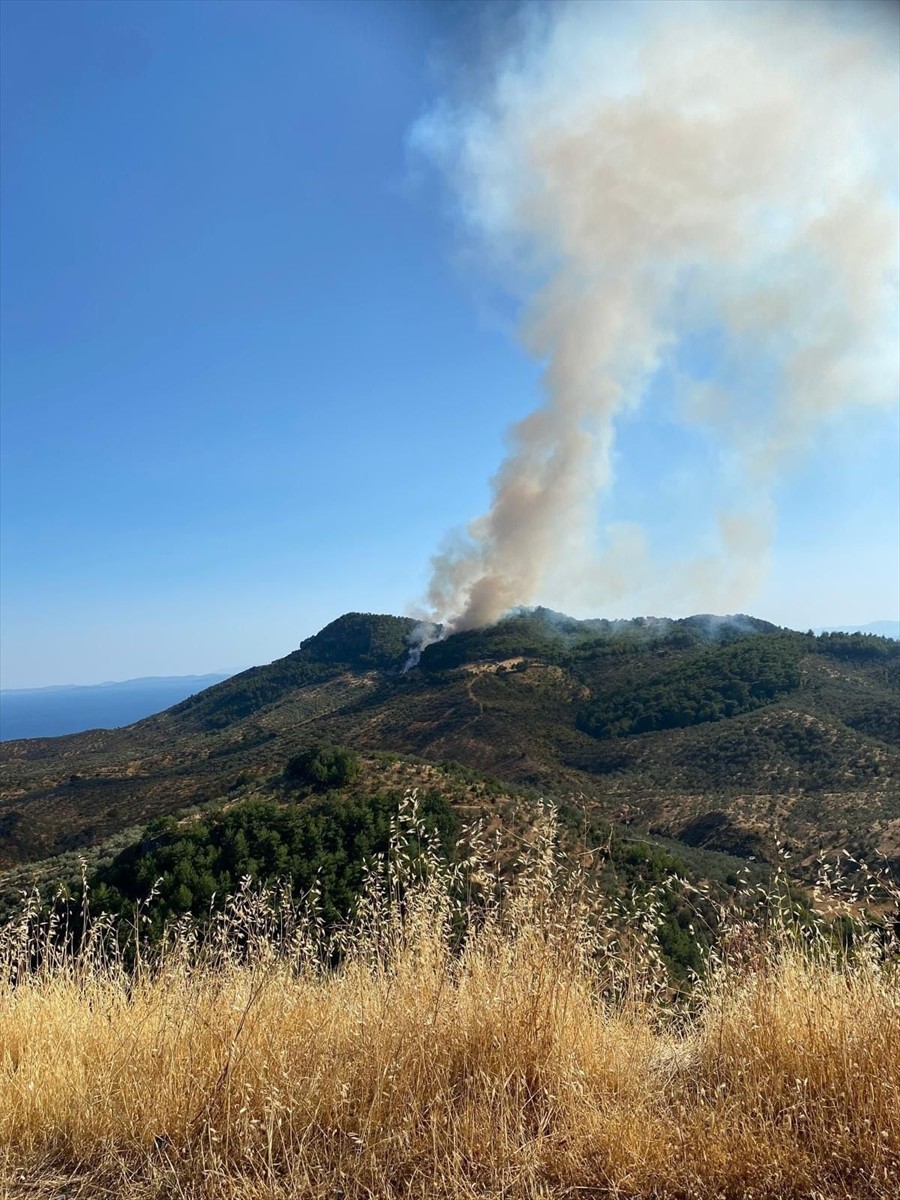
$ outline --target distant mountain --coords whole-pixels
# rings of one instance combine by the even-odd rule
[[[58,736],[99,728],[115,728],[127,725],[171,706],[187,697],[227,678],[225,674],[216,673],[197,676],[150,677],[92,685],[65,685],[32,689],[0,689],[0,740]]]
[[[842,626],[818,627],[813,631],[817,633],[838,632],[868,634],[900,640],[900,620],[880,620],[865,625],[855,626],[846,625]]]
[[[237,674],[127,728],[3,744],[0,801],[0,867],[92,846],[166,814],[253,797],[286,802],[284,768],[298,751],[321,741],[349,746],[363,756],[373,779],[392,773],[397,756],[426,770],[447,762],[514,788],[525,788],[705,849],[773,858],[776,837],[789,845],[799,870],[822,849],[885,857],[900,869],[900,644],[872,635],[798,633],[749,617],[639,618],[626,622],[579,621],[541,609],[512,614],[489,629],[456,634],[424,647],[418,665],[407,671],[413,619],[356,613],[339,618],[284,658]]]

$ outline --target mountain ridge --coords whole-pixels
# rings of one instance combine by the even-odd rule
[[[821,633],[838,632],[868,634],[900,640],[900,619],[890,619],[873,621],[862,625],[837,625],[814,627],[813,631],[817,634]]]
[[[609,815],[623,812],[660,834],[755,853],[779,836],[808,860],[819,847],[878,853],[900,864],[900,733],[896,722],[900,645],[865,635],[797,633],[753,618],[635,619],[616,629],[566,618],[562,637],[557,616],[531,610],[512,614],[489,629],[453,635],[424,648],[419,665],[404,673],[414,619],[381,614],[345,613],[281,659],[240,673],[126,729],[2,744],[4,789],[0,795],[0,864],[10,865],[98,843],[122,829],[186,807],[237,796],[279,794],[281,775],[290,756],[315,740],[346,744],[366,756],[386,752],[434,763],[451,760],[510,784],[570,798]]]

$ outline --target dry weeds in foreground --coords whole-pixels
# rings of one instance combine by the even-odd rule
[[[848,955],[836,952],[825,936],[799,941],[772,901],[769,941],[733,921],[689,1012],[667,1000],[652,939],[653,909],[626,946],[584,888],[567,884],[554,855],[552,821],[545,822],[516,890],[504,892],[488,877],[477,851],[464,874],[450,872],[420,840],[411,810],[389,860],[373,878],[354,928],[345,934],[340,967],[329,967],[316,919],[244,892],[204,946],[183,928],[159,961],[128,970],[108,950],[109,928],[96,923],[79,958],[36,945],[34,920],[6,931],[0,1021],[0,1175],[7,1197],[174,1197],[209,1200],[406,1198],[410,1200],[519,1200],[526,1197],[842,1198],[890,1200],[900,1196],[900,971],[874,940]]]

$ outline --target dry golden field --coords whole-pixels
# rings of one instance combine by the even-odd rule
[[[104,920],[89,924],[78,954],[31,909],[4,932],[0,1011],[0,1177],[3,1196],[309,1200],[521,1200],[534,1197],[748,1198],[887,1200],[900,1196],[900,966],[882,930],[839,950],[824,931],[799,935],[772,895],[763,920],[725,915],[708,971],[689,997],[673,995],[653,942],[653,903],[627,927],[558,863],[551,819],[541,824],[514,888],[491,877],[477,839],[466,869],[451,871],[418,839],[414,809],[399,827],[392,856],[373,875],[354,924],[333,939],[318,926],[313,910],[245,890],[202,941],[187,926],[174,930],[164,952],[123,958]]]

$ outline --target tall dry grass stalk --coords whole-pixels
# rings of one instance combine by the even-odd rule
[[[836,950],[825,933],[800,938],[773,902],[766,939],[739,918],[730,923],[689,1005],[672,1001],[652,936],[653,913],[625,931],[583,883],[560,870],[551,813],[545,814],[515,888],[500,887],[477,843],[463,868],[447,868],[418,825],[413,802],[400,821],[389,858],[372,873],[355,921],[334,939],[321,928],[312,905],[297,907],[245,889],[202,939],[183,925],[160,953],[124,963],[108,923],[89,924],[79,954],[67,949],[65,937],[29,912],[4,934],[0,1026],[0,1174],[6,1196],[242,1198],[433,1198],[616,1197],[895,1198],[900,1196],[900,978],[896,959],[877,937],[858,939],[852,952]]]

